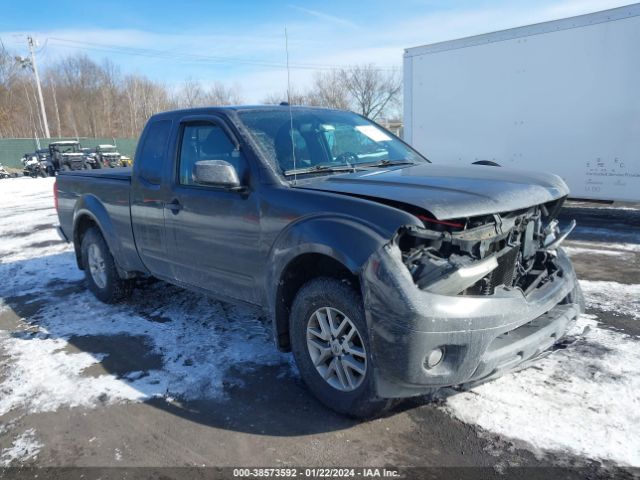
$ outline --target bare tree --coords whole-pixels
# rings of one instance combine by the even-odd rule
[[[118,67],[110,61],[97,62],[84,55],[71,55],[48,67],[44,73],[45,85],[44,93],[45,107],[55,121],[55,131],[58,136],[119,137],[136,137],[150,116],[158,112],[173,108],[236,104],[243,103],[238,85],[228,86],[216,80],[205,88],[197,80],[187,79],[175,93],[162,84],[141,75],[122,75]],[[270,95],[263,100],[269,105],[288,101],[295,105],[311,105],[342,109],[354,109],[372,118],[389,113],[398,102],[400,93],[400,82],[394,72],[385,73],[370,65],[350,67],[342,70],[316,73],[309,88],[305,90],[293,90],[289,97],[285,91]],[[38,115],[33,80],[29,71],[21,67],[12,54],[0,44],[0,137],[20,137],[43,136],[41,120]]]
[[[194,80],[189,77],[183,84],[176,98],[176,102],[179,107],[186,108],[190,108],[202,106],[206,105],[205,93],[200,82]]]
[[[292,105],[319,105],[314,97],[308,93],[300,92],[292,89],[288,95],[286,91],[278,93],[273,93],[266,96],[262,101],[263,104],[270,105],[277,105],[288,102]]]
[[[28,102],[26,86],[28,80],[23,70],[16,62],[12,54],[1,45],[0,48],[0,136],[18,136],[23,135],[27,132],[33,132],[33,125],[29,117],[29,113],[27,109]]]
[[[236,105],[244,103],[240,94],[240,90],[238,86],[227,87],[220,82],[214,82],[214,83],[207,92],[205,96],[205,103],[212,106],[225,105]]]
[[[364,65],[326,72],[319,72],[315,74],[312,85],[308,91],[302,93],[293,91],[291,95],[291,103],[320,106],[345,110],[352,109],[370,118],[374,119],[387,112],[390,108],[399,105],[401,90],[401,80],[395,71],[384,72],[371,65]],[[263,101],[267,104],[277,104],[288,99],[286,93],[268,95]]]
[[[339,109],[346,110],[350,109],[349,94],[342,76],[335,69],[328,72],[317,72],[314,76],[313,84],[306,97],[310,104]]]
[[[368,65],[354,66],[339,71],[339,75],[344,86],[348,92],[355,107],[358,112],[367,117],[374,119],[381,115],[388,106],[399,101],[401,90],[401,80],[395,71],[388,72],[384,72],[378,69],[374,65],[370,64]]]
[[[57,136],[60,137],[62,136],[61,129],[61,123],[59,109],[57,100],[55,80],[50,74],[47,82],[52,94],[56,122],[57,132]]]

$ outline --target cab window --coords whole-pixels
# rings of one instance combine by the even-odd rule
[[[203,160],[222,160],[231,164],[236,170],[238,177],[242,181],[246,172],[246,163],[241,153],[230,139],[224,129],[214,123],[191,123],[184,125],[182,132],[181,146],[179,156],[179,183],[183,185],[197,185],[193,175],[196,162]]]

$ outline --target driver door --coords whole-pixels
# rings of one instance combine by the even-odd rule
[[[175,176],[171,189],[170,198],[165,210],[165,222],[172,262],[173,276],[181,282],[222,296],[253,303],[258,303],[256,283],[258,269],[256,255],[260,238],[260,219],[257,198],[250,186],[250,167],[237,141],[223,120],[215,117],[182,120],[180,127]],[[224,160],[234,167],[242,184],[247,187],[242,192],[198,184],[193,176],[195,163],[202,160]]]

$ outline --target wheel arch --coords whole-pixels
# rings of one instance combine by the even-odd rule
[[[118,241],[115,235],[115,229],[106,209],[96,197],[90,195],[83,197],[77,201],[74,214],[73,229],[73,241],[77,264],[80,269],[84,271],[84,267],[81,256],[81,250],[82,240],[88,229],[92,227],[96,227],[104,239],[117,265]]]
[[[265,278],[265,300],[272,322],[274,341],[280,350],[289,351],[289,315],[293,300],[299,289],[309,280],[322,276],[332,277],[349,282],[358,292],[362,292],[360,274],[362,267],[373,253],[389,241],[367,225],[354,219],[335,217],[315,217],[292,226],[278,238],[271,250],[267,264],[269,269]]]

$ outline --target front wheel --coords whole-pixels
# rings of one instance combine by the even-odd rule
[[[307,386],[322,403],[340,413],[362,418],[374,417],[385,411],[392,401],[378,398],[375,392],[373,368],[361,295],[344,281],[332,278],[318,278],[308,282],[298,292],[293,304],[289,321],[292,350],[302,377]]]
[[[115,303],[127,297],[132,293],[132,280],[120,278],[115,265],[115,262],[101,233],[97,228],[90,228],[85,234],[82,240],[81,249],[81,255],[88,287],[97,298],[106,303]]]

